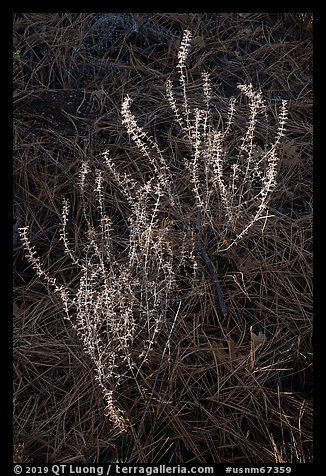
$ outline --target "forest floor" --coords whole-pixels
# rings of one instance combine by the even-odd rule
[[[195,463],[312,462],[312,69],[312,19],[310,14],[216,13],[197,14],[157,13],[16,13],[13,27],[14,111],[14,341],[14,457],[16,462],[49,463],[104,463],[120,461],[158,463]],[[136,391],[127,384],[121,388],[118,400],[132,421],[134,433],[120,434],[104,414],[104,402],[90,362],[57,301],[27,262],[18,229],[28,222],[32,235],[32,242],[52,272],[62,257],[59,236],[61,200],[64,195],[76,200],[74,192],[81,162],[86,158],[98,167],[101,153],[108,149],[124,164],[136,153],[121,123],[121,102],[127,94],[134,100],[136,115],[149,131],[169,143],[171,151],[182,153],[181,138],[171,136],[171,114],[165,94],[165,82],[175,71],[180,40],[185,29],[192,31],[194,42],[189,61],[189,73],[194,82],[205,69],[210,72],[217,101],[223,104],[233,95],[239,95],[236,85],[250,82],[262,91],[272,116],[281,98],[288,100],[289,116],[282,148],[277,188],[270,205],[272,215],[262,236],[249,235],[232,250],[224,269],[208,239],[206,246],[212,259],[220,265],[219,275],[229,313],[228,320],[222,324],[224,336],[217,335],[213,300],[214,290],[206,272],[201,286],[185,287],[187,314],[174,337],[173,362],[159,369],[160,349],[154,352],[145,371],[149,384],[156,375],[156,390],[162,397],[147,402],[135,397]],[[109,210],[128,209],[112,185],[107,204]],[[70,274],[62,263],[60,273]],[[196,97],[195,86],[189,93]]]

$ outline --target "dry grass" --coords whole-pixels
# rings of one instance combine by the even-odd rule
[[[312,454],[312,37],[312,24],[309,14],[133,14],[29,14],[16,14],[14,25],[14,84],[14,182],[14,265],[15,269],[14,310],[14,437],[16,461],[35,462],[172,462],[312,462]],[[196,221],[184,175],[177,163],[187,147],[173,124],[164,85],[176,62],[180,38],[185,28],[192,30],[196,45],[190,56],[193,101],[196,100],[201,71],[206,68],[216,80],[215,91],[218,96],[216,120],[239,83],[249,80],[261,88],[270,105],[271,122],[276,114],[277,98],[288,99],[289,116],[285,141],[283,145],[278,185],[269,208],[275,216],[267,222],[263,232],[255,229],[226,256],[217,255],[213,235],[208,228],[205,234],[205,246],[218,271],[229,313],[222,322],[217,311],[213,283],[203,264],[199,281],[193,284],[189,273],[178,276],[183,298],[183,309],[172,334],[170,350],[162,360],[162,350],[168,336],[163,333],[148,363],[142,367],[140,378],[147,390],[148,398],[142,398],[135,385],[128,381],[119,387],[119,404],[128,414],[134,431],[121,436],[104,415],[105,402],[95,381],[92,366],[68,322],[64,321],[61,304],[27,264],[16,230],[26,222],[30,225],[35,245],[47,266],[74,289],[78,275],[65,255],[59,236],[58,218],[62,196],[72,201],[71,228],[75,232],[76,247],[82,247],[84,242],[77,191],[77,177],[81,162],[85,157],[96,167],[103,167],[100,153],[109,148],[121,168],[146,177],[151,172],[147,162],[131,143],[121,124],[121,100],[127,94],[134,98],[135,115],[154,136],[173,164],[176,188],[183,204],[183,216],[169,217],[183,223]],[[115,182],[107,175],[106,210],[114,218],[115,248],[122,254],[128,238],[125,219],[131,211]],[[171,245],[176,253],[180,252],[180,237],[176,231],[171,236]],[[257,347],[255,338],[261,332],[267,339]],[[244,115],[238,114],[239,135]],[[92,205],[95,196],[90,192],[87,198]]]

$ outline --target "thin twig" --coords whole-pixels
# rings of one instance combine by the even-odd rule
[[[197,247],[201,255],[214,282],[216,294],[217,296],[219,307],[223,317],[227,317],[227,308],[225,303],[223,294],[221,286],[219,282],[217,274],[214,269],[213,265],[206,251],[201,242],[200,236],[201,224],[201,213],[200,210],[197,214],[196,223],[196,229]]]

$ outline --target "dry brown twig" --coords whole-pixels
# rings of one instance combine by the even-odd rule
[[[309,255],[307,251],[309,222],[298,214],[298,198],[307,194],[308,187],[294,159],[285,171],[283,161],[271,204],[275,218],[258,221],[233,245],[235,239],[255,215],[254,207],[241,214],[234,213],[234,233],[225,226],[230,215],[221,205],[219,188],[211,187],[215,170],[201,168],[207,159],[203,145],[206,102],[193,97],[201,79],[197,79],[195,88],[187,87],[188,125],[193,132],[171,138],[181,157],[169,157],[159,136],[155,136],[156,146],[143,137],[148,156],[126,144],[118,125],[107,123],[105,127],[114,133],[114,144],[122,143],[132,159],[124,158],[118,161],[116,149],[111,146],[106,169],[104,157],[95,157],[90,148],[81,153],[74,141],[63,139],[62,151],[69,161],[61,161],[60,155],[49,154],[51,143],[57,140],[52,132],[44,136],[29,136],[21,150],[19,191],[25,186],[28,210],[28,223],[33,224],[32,236],[50,224],[57,212],[59,195],[71,196],[70,189],[75,186],[75,173],[88,155],[96,164],[89,163],[81,196],[73,193],[66,222],[66,247],[75,261],[91,262],[88,273],[74,264],[66,252],[58,263],[54,256],[63,251],[64,241],[58,247],[55,236],[41,235],[36,246],[44,252],[41,263],[50,262],[59,286],[68,282],[66,298],[72,302],[77,295],[83,273],[87,284],[80,288],[94,293],[90,300],[70,307],[70,321],[76,329],[78,311],[86,313],[95,308],[96,320],[104,322],[105,306],[98,303],[104,299],[114,312],[102,329],[85,316],[79,333],[83,342],[83,327],[88,321],[94,332],[85,346],[95,345],[94,335],[99,332],[99,342],[91,360],[100,368],[102,348],[108,345],[107,329],[116,345],[110,346],[119,367],[104,382],[109,414],[116,423],[126,416],[125,425],[134,430],[135,447],[124,451],[135,461],[157,460],[159,453],[180,462],[188,459],[185,447],[200,461],[210,456],[229,462],[238,455],[249,461],[304,459],[304,437],[309,441],[309,405],[300,411],[300,395],[291,397],[275,386],[282,373],[290,372],[296,357],[309,366]],[[85,414],[88,396],[97,394],[91,383],[92,370],[86,375],[90,384],[82,391],[82,380],[72,368],[74,391],[59,404],[57,415],[47,410],[42,427],[51,430],[45,419],[52,423],[58,434],[71,413],[63,408],[78,408],[68,435],[72,443],[66,446],[53,436],[54,445],[46,450],[53,458],[81,458],[92,452],[82,448],[82,434],[89,442],[97,440],[95,419]],[[18,331],[23,345],[17,359],[30,368],[23,380],[32,382],[45,369],[38,367],[37,356],[27,347],[25,333],[33,334],[35,343],[50,329],[50,318],[37,316],[37,305],[25,325]],[[205,263],[198,260],[195,228],[197,212],[208,201],[210,206],[202,210],[201,242],[212,264],[217,269],[230,317],[211,322],[216,310],[216,296],[212,276],[203,272]],[[309,146],[309,131],[304,127],[298,136],[295,127],[309,97],[308,89],[299,99],[289,101],[288,131],[296,137],[296,148]],[[37,435],[31,418],[47,405],[44,398],[35,398],[25,403],[18,402],[19,426]],[[243,136],[244,122],[239,123],[235,114],[234,130],[230,129],[227,144],[233,157],[221,176],[226,189],[232,187],[228,167],[237,163],[234,144]],[[101,417],[101,400],[97,397],[96,416],[101,423],[102,432],[97,443],[90,443],[98,461],[107,441],[114,441],[111,424]],[[294,56],[285,55],[287,46],[275,44],[253,52],[253,65],[270,52],[280,53],[277,67],[295,71],[289,65]],[[159,98],[163,91],[155,84],[148,107],[156,110],[145,123],[147,131],[159,124],[164,134],[164,120],[157,117],[164,109],[159,101],[154,102],[156,92]],[[113,325],[117,323],[118,334],[123,334],[126,323],[120,316],[127,315],[127,301],[133,303],[132,317],[136,322],[136,332],[124,341],[114,332]],[[231,244],[231,248],[222,253],[234,260],[238,272],[221,276],[220,253]],[[56,348],[39,343],[41,352],[59,356],[75,346],[59,347],[64,335],[61,328]],[[262,326],[252,331],[267,336],[267,342],[251,352],[250,329],[253,324]],[[123,237],[117,230],[115,206],[124,218]],[[50,398],[52,381],[42,377],[42,391]],[[229,62],[227,78],[236,75],[241,63]],[[153,336],[156,326],[160,329],[155,340],[144,348],[140,343]],[[105,296],[103,283],[106,276],[114,305]],[[137,49],[133,47],[132,59],[139,71],[145,66],[136,57]],[[286,446],[290,427],[295,428],[289,438],[295,441],[295,451]],[[261,146],[266,132],[257,124],[257,135]],[[274,24],[262,31],[273,42]],[[173,94],[180,110],[186,109],[181,101],[176,87]],[[40,324],[38,334],[31,330],[33,317]],[[244,119],[248,106],[235,103]],[[58,304],[49,293],[50,302],[55,303],[57,320],[61,318]],[[182,297],[181,307],[171,336],[170,330]],[[232,37],[226,37],[225,52],[233,47]],[[104,215],[97,200],[103,189]],[[227,124],[227,115],[221,110],[220,125]],[[99,245],[111,242],[110,255]],[[161,425],[174,435],[162,437]],[[37,453],[37,447],[26,446],[24,452]],[[253,160],[264,157],[260,148],[255,152]],[[123,269],[126,280],[113,278]],[[62,174],[60,181],[55,181],[52,170]],[[205,61],[199,54],[199,66],[206,69]],[[166,311],[166,318],[157,323],[155,319]],[[162,266],[172,262],[172,274]],[[39,211],[41,202],[46,204],[44,216]],[[74,350],[68,358],[74,360],[79,352]],[[206,135],[214,124],[207,120]],[[156,282],[157,262],[162,271]],[[172,276],[175,282],[174,288],[167,288]],[[143,329],[145,322],[153,323],[152,328]],[[129,101],[130,112],[139,115]],[[41,81],[41,68],[34,72]],[[42,163],[32,158],[42,154]],[[280,420],[283,436],[277,434]],[[50,30],[46,47],[51,48]],[[30,395],[34,384],[26,384]],[[35,279],[33,286],[40,286],[41,280]],[[145,310],[146,296],[152,298]],[[206,84],[204,97],[211,94]],[[16,394],[24,396],[21,385]],[[290,189],[292,194],[293,205],[289,205]],[[232,22],[222,31],[232,30]],[[117,95],[125,95],[126,85]],[[109,368],[109,358],[101,361]],[[28,297],[28,286],[21,296]],[[101,260],[105,265],[105,274],[101,269]],[[129,366],[128,355],[135,366]],[[129,409],[124,415],[119,408]],[[33,182],[37,188],[27,189]],[[303,174],[308,168],[300,165]],[[44,163],[44,153],[50,160]],[[116,301],[121,301],[121,313]],[[71,379],[65,383],[71,389]],[[156,314],[151,305],[159,308]],[[111,222],[105,220],[106,212]]]

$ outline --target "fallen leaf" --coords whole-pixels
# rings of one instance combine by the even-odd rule
[[[21,311],[19,307],[14,303],[13,304],[13,314],[15,317],[19,317],[21,315]]]
[[[236,343],[232,340],[229,340],[227,344],[228,344],[228,348],[227,348],[221,343],[219,343],[213,347],[215,347],[215,352],[219,360],[222,362],[228,361],[240,358],[242,357],[242,354],[237,347]]]
[[[259,268],[261,264],[258,260],[254,260],[250,258],[247,258],[244,262],[240,264],[240,271],[245,272],[255,271],[255,270],[259,269]]]
[[[237,346],[233,340],[229,340],[231,341],[228,341],[229,351],[230,356],[230,360],[233,360],[237,358],[242,357],[242,355]]]
[[[287,157],[291,159],[297,158],[299,155],[298,147],[296,145],[289,141],[285,141],[283,144],[282,148]]]
[[[220,343],[213,347],[215,347],[215,353],[219,361],[224,362],[228,360],[229,360],[229,354],[225,349],[222,343]]]
[[[199,48],[204,48],[205,46],[205,42],[203,37],[199,36],[198,36],[194,38],[194,45],[198,47]]]
[[[259,332],[259,333],[257,336],[251,329],[251,341],[254,349],[260,345],[265,343],[266,341],[266,336],[263,332]]]
[[[313,33],[313,23],[312,21],[308,21],[305,26],[307,31],[310,33]]]
[[[263,149],[258,145],[257,145],[253,147],[253,151],[252,156],[253,159],[261,158],[265,153]]]

